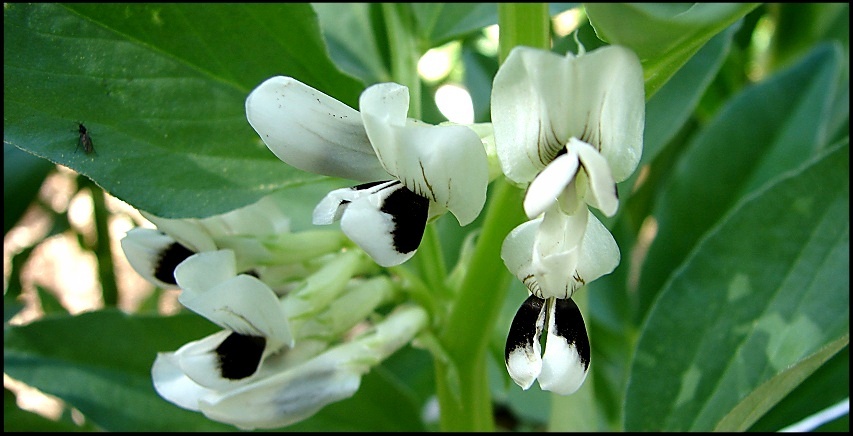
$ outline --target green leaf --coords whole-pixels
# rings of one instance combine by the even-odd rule
[[[792,424],[803,420],[837,404],[849,398],[850,393],[849,374],[850,370],[849,345],[824,364],[820,368],[752,426],[748,430],[763,432],[778,431]]]
[[[372,5],[365,3],[314,3],[312,5],[316,12],[328,45],[331,58],[341,69],[359,78],[367,85],[391,80],[391,73],[384,60],[376,22],[372,19],[371,10]]]
[[[691,250],[699,238],[712,226],[742,197],[777,175],[796,167],[826,145],[828,112],[834,93],[841,57],[835,46],[824,45],[815,48],[810,55],[791,68],[737,95],[731,102],[687,147],[658,197],[652,215],[657,221],[657,234],[648,252],[640,278],[640,315],[644,314],[665,281]]]
[[[722,64],[729,52],[733,35],[738,31],[739,25],[734,25],[715,36],[706,44],[680,69],[672,77],[661,89],[648,100],[646,108],[646,122],[644,131],[642,160],[640,165],[653,161],[661,150],[675,135],[694,111],[701,97],[719,71]]]
[[[4,156],[3,160],[4,168],[4,182],[3,186],[4,192],[3,204],[4,226],[4,235],[16,224],[27,209],[37,197],[38,193],[45,178],[54,167],[50,162],[35,157],[7,144],[4,144]]]
[[[849,145],[845,143],[832,148],[745,198],[708,233],[665,287],[644,325],[633,362],[625,402],[625,431],[707,431],[715,429],[725,418],[728,426],[746,428],[757,417],[736,412],[759,388],[766,394],[762,409],[773,405],[816,368],[809,359],[824,359],[842,347],[849,333]],[[814,189],[818,186],[830,186],[834,189]]]
[[[200,7],[195,5],[49,4],[9,4],[4,10],[4,45],[7,49],[4,58],[4,141],[44,158],[69,167],[95,181],[108,192],[134,206],[163,217],[204,217],[247,205],[272,192],[324,180],[322,176],[305,173],[283,163],[270,152],[246,121],[244,104],[247,94],[264,79],[279,74],[290,75],[351,105],[355,103],[363,85],[340,72],[328,57],[312,8],[307,4],[213,4]],[[87,126],[96,152],[89,154],[77,150],[77,121]]]
[[[4,372],[16,379],[63,400],[69,405],[78,409],[91,421],[108,431],[152,431],[233,430],[233,427],[210,421],[201,414],[182,409],[157,396],[151,383],[150,370],[157,352],[175,350],[187,342],[199,339],[217,330],[216,326],[195,314],[186,314],[170,317],[130,316],[114,310],[84,313],[78,316],[53,316],[22,326],[7,327],[4,332]]]
[[[648,98],[656,93],[709,39],[729,26],[755,8],[759,4],[717,3],[584,3],[586,12],[600,39],[612,44],[623,45],[635,51],[641,60],[646,80],[646,94]]]
[[[493,3],[410,3],[413,12],[418,26],[419,36],[426,45],[427,49],[439,46],[449,41],[463,36],[488,26],[497,24],[497,5]]]
[[[849,335],[844,335],[843,337],[829,344],[808,358],[774,376],[738,403],[716,426],[715,431],[745,431],[787,394],[812,374],[843,348],[849,344]]]

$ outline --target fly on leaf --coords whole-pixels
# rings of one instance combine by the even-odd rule
[[[75,153],[81,146],[86,154],[90,154],[94,152],[94,148],[92,139],[88,132],[87,128],[83,124],[78,122],[78,130],[79,136],[77,148],[75,148]]]

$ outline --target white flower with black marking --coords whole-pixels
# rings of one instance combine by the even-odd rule
[[[418,247],[427,222],[449,210],[463,226],[475,219],[484,205],[489,175],[486,153],[480,137],[468,127],[459,125],[431,125],[408,118],[409,94],[406,87],[393,83],[382,83],[371,86],[361,94],[359,112],[333,98],[290,77],[277,76],[263,82],[246,99],[246,111],[249,122],[272,152],[289,165],[313,173],[367,182],[357,186],[332,191],[316,206],[313,219],[315,224],[328,224],[340,220],[342,231],[383,266],[397,265],[409,259]]]
[[[497,154],[505,175],[518,184],[529,185],[524,202],[524,209],[530,219],[538,216],[557,202],[565,213],[574,214],[584,202],[600,210],[607,216],[614,215],[618,207],[616,183],[625,180],[636,168],[641,157],[645,107],[643,70],[637,57],[631,50],[617,46],[608,46],[576,56],[570,53],[564,56],[547,51],[524,47],[515,47],[494,77],[491,110]]]
[[[525,284],[531,294],[515,315],[507,339],[505,355],[507,369],[514,381],[525,390],[538,378],[541,388],[565,395],[574,392],[582,383],[586,376],[590,361],[589,341],[581,314],[571,297],[576,289],[612,271],[618,265],[620,257],[618,246],[607,229],[587,210],[575,215],[567,215],[554,206],[540,217],[522,224],[511,231],[503,243],[501,256],[509,270]],[[545,352],[542,356],[539,339],[547,324]]]
[[[130,230],[121,241],[121,246],[130,264],[142,277],[163,288],[174,288],[178,286],[174,274],[176,269],[184,260],[197,253],[226,249],[234,251],[238,271],[257,276],[270,269],[275,269],[277,274],[289,263],[294,263],[339,250],[346,241],[339,232],[313,230],[294,233],[290,232],[290,222],[272,197],[265,197],[256,203],[223,214],[205,218],[169,219],[158,217],[143,211],[142,215],[155,225],[156,229],[138,227]]]

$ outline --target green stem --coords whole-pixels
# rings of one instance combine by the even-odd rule
[[[94,213],[94,221],[96,229],[96,241],[93,248],[98,264],[98,274],[102,289],[102,296],[105,307],[115,307],[118,302],[118,288],[115,275],[109,229],[109,222],[110,212],[106,209],[105,195],[102,189],[81,175],[78,179],[90,192],[92,197]]]
[[[409,4],[403,3],[383,3],[381,7],[387,31],[391,61],[391,74],[394,81],[409,88],[410,102],[408,118],[421,119],[421,85],[417,67],[421,54],[417,42],[417,37],[414,32],[415,24]]]
[[[440,408],[441,429],[445,431],[494,431],[494,423],[487,367],[487,347],[507,292],[507,286],[511,278],[500,257],[503,240],[514,227],[525,220],[522,208],[522,191],[499,178],[493,185],[484,223],[467,273],[463,280],[445,324],[438,334],[447,359],[435,360],[437,391]],[[546,49],[550,48],[550,25],[547,4],[502,4],[499,9],[501,60],[506,59],[511,48],[517,45],[524,45]]]
[[[497,180],[493,186],[493,191],[483,227],[467,273],[458,291],[458,295],[439,337],[449,358],[446,362],[436,361],[437,391],[440,406],[441,428],[446,431],[493,431],[494,427],[490,392],[488,386],[486,348],[505,297],[510,277],[500,257],[501,246],[505,237],[513,227],[524,220],[522,208],[522,191],[513,187],[503,180]]]
[[[499,52],[501,64],[504,61],[513,47],[520,45],[544,49],[550,49],[550,24],[547,3],[500,3],[498,10],[499,25],[500,29],[499,38]]]

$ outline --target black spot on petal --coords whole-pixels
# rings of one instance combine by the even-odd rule
[[[394,223],[394,229],[392,233],[394,247],[400,253],[408,253],[417,249],[423,236],[429,209],[429,200],[411,191],[402,185],[385,199],[380,211],[391,216]]]
[[[196,253],[176,241],[174,242],[163,250],[155,266],[154,277],[165,283],[176,285],[177,283],[174,274],[176,267],[182,262]]]
[[[578,307],[571,298],[566,299],[556,299],[555,304],[555,326],[556,332],[553,333],[566,339],[567,342],[575,347],[585,368],[588,368],[590,363],[590,344],[582,315]]]
[[[215,351],[219,360],[220,372],[223,378],[234,380],[242,379],[250,376],[256,372],[262,356],[267,341],[264,337],[244,335],[235,332],[230,335],[217,347]]]
[[[508,361],[511,353],[519,348],[528,348],[532,349],[537,333],[537,322],[544,306],[545,300],[531,294],[522,304],[519,308],[514,317],[508,333],[505,349],[505,360]]]

